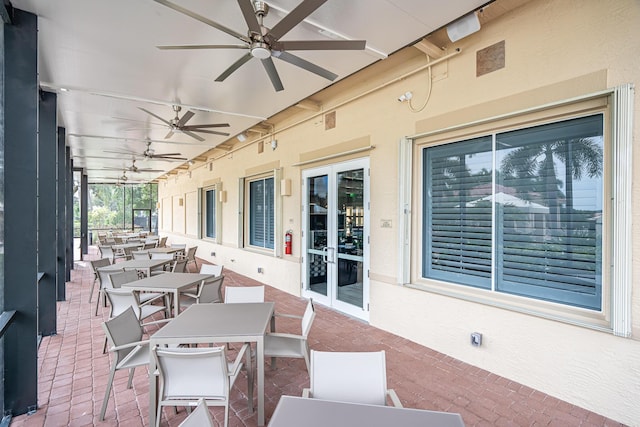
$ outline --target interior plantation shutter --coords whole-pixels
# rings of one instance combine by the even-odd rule
[[[427,148],[423,152],[426,169],[424,186],[426,193],[424,211],[424,245],[423,274],[428,277],[487,289],[491,289],[492,207],[491,200],[483,200],[492,193],[492,174],[491,137],[482,137],[472,140]]]

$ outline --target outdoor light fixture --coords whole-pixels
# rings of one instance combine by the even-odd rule
[[[247,136],[244,132],[237,135],[237,139],[241,142],[242,142],[246,141],[247,137]]]
[[[408,91],[403,94],[402,94],[396,99],[400,102],[410,101],[413,95],[411,91]]]
[[[475,12],[473,12],[467,15],[450,24],[446,27],[446,31],[449,38],[453,43],[463,38],[480,30],[480,23],[478,18]]]

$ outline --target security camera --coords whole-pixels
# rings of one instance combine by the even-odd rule
[[[408,91],[401,95],[397,98],[399,102],[404,102],[410,100],[412,97],[412,92],[410,91]]]

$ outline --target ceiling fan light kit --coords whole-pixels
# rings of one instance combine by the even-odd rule
[[[165,50],[192,49],[246,49],[250,51],[241,57],[232,64],[215,79],[216,82],[222,82],[251,59],[256,58],[260,60],[276,92],[285,90],[272,58],[276,58],[332,81],[336,79],[337,75],[319,66],[290,53],[297,50],[365,50],[367,41],[361,40],[337,40],[333,38],[329,40],[319,40],[285,41],[280,39],[328,0],[304,0],[283,18],[272,28],[264,27],[263,20],[269,10],[268,4],[262,1],[237,0],[248,29],[245,36],[214,21],[166,0],[154,0],[159,3],[174,10],[215,28],[234,37],[244,43],[239,45],[222,45],[156,46],[160,49]]]

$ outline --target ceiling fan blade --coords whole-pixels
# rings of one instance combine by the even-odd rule
[[[238,0],[238,3],[242,12],[245,21],[248,27],[250,32],[262,35],[261,28],[256,16],[252,1],[242,0]]]
[[[174,135],[174,131],[172,130],[171,129],[165,137],[165,139],[169,139],[170,138]]]
[[[203,133],[219,135],[224,136],[229,136],[230,134],[228,133],[216,131],[206,130],[202,129],[198,129],[191,132],[199,132]]]
[[[163,156],[154,156],[151,158],[163,161],[185,161],[189,159],[183,157]]]
[[[133,155],[138,155],[139,153],[132,151],[125,150],[117,151],[113,151],[103,150],[104,153],[124,154]]]
[[[149,111],[144,108],[140,107],[138,107],[139,109],[148,114],[158,119],[167,125],[170,125],[170,122],[159,116]]]
[[[160,172],[166,172],[163,170],[147,168],[138,168],[134,171],[130,171],[133,172],[137,172],[135,173],[144,172],[151,172],[155,173]]]
[[[230,75],[247,62],[252,58],[251,53],[247,53],[235,62],[229,67],[219,76],[214,81],[220,82],[224,81]]]
[[[107,140],[113,140],[127,142],[127,141],[136,142],[146,142],[150,141],[156,143],[164,144],[196,146],[208,146],[208,144],[199,144],[191,142],[177,141],[170,141],[151,139],[144,138],[140,138],[120,137],[99,135],[83,134],[77,134],[71,133],[66,136],[74,138],[100,139]]]
[[[158,49],[163,50],[185,50],[208,49],[249,49],[248,45],[163,45],[155,47]]]
[[[273,56],[292,64],[332,81],[338,77],[337,75],[323,68],[301,58],[297,56],[291,54],[287,52],[274,52]]]
[[[328,0],[305,0],[296,7],[271,29],[268,34],[275,42],[284,35]]]
[[[153,154],[148,157],[155,158],[167,156],[180,156],[183,154],[181,153],[161,153],[157,154]]]
[[[183,131],[183,133],[201,142],[205,140],[205,139],[194,133],[190,131]]]
[[[182,129],[185,130],[195,130],[203,128],[212,128],[223,127],[227,127],[231,126],[227,123],[220,123],[218,124],[211,124],[195,125],[183,126]]]
[[[273,46],[275,50],[280,50],[279,47],[286,51],[297,50],[364,50],[366,46],[366,40],[309,40],[307,41],[283,41],[276,43],[277,47]]]
[[[284,89],[282,82],[276,69],[272,59],[270,58],[262,59],[261,61],[269,77],[276,92],[281,91]]]
[[[163,5],[192,18],[226,33],[243,41],[248,43],[250,42],[247,37],[209,19],[198,14],[166,0],[153,0],[158,3]]]
[[[184,114],[180,119],[177,124],[178,127],[181,128],[196,114],[193,111],[189,110],[188,111],[184,113]]]

